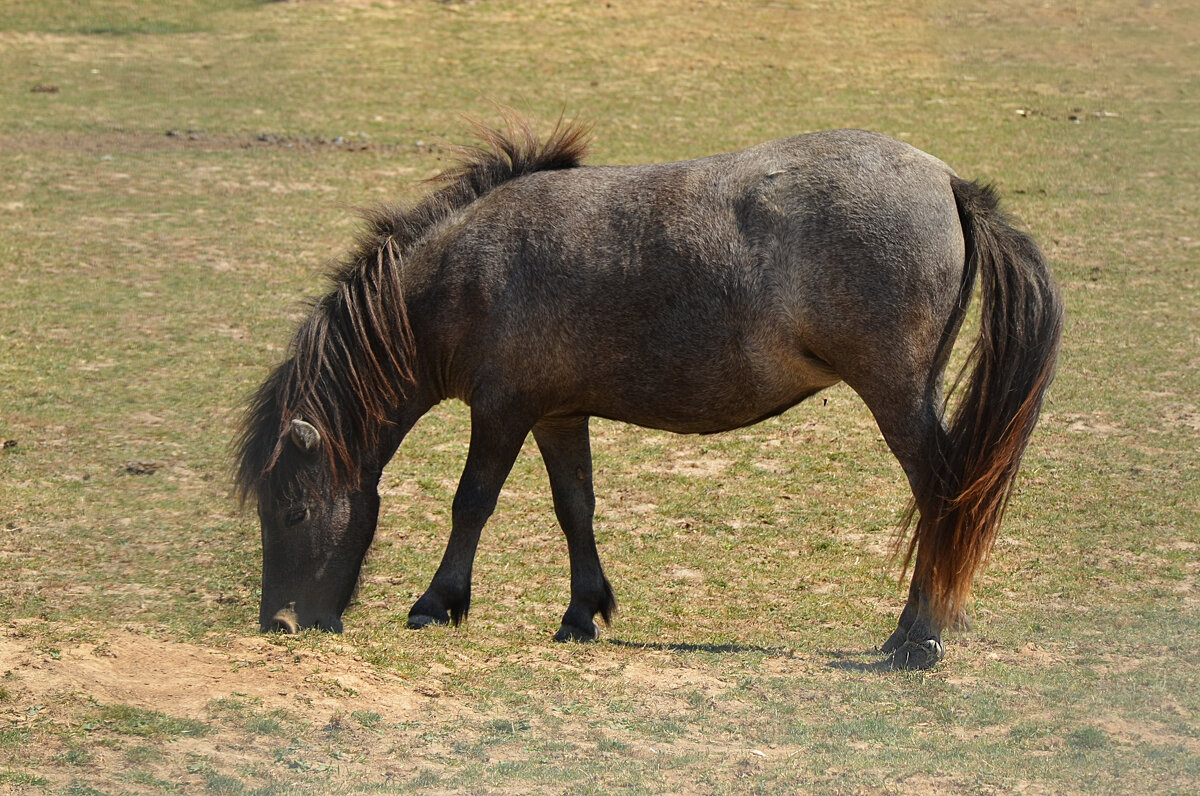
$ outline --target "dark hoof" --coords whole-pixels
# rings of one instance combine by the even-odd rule
[[[449,616],[437,617],[421,614],[415,614],[408,617],[406,624],[407,628],[413,630],[419,630],[431,625],[448,625],[450,622]]]
[[[881,647],[880,650],[883,654],[890,654],[901,648],[908,640],[908,631],[901,627],[897,627]]]
[[[585,642],[595,641],[599,635],[599,627],[593,622],[590,629],[584,629],[573,625],[563,624],[553,638],[554,642],[566,642],[570,641]]]
[[[906,670],[919,670],[931,668],[944,656],[944,646],[939,640],[931,638],[920,642],[907,641],[896,650],[891,661],[893,669]]]

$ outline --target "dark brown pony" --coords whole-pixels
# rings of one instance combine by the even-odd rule
[[[435,403],[454,397],[470,405],[472,442],[453,506],[451,535],[441,565],[408,617],[410,627],[461,621],[469,609],[471,571],[479,536],[524,439],[532,431],[549,472],[556,514],[568,540],[572,597],[555,639],[594,639],[596,614],[608,622],[616,605],[595,546],[588,418],[598,416],[684,433],[712,433],[757,423],[842,380],[866,402],[912,485],[911,588],[897,628],[883,647],[897,667],[930,667],[944,654],[940,631],[962,614],[974,578],[993,544],[1055,365],[1063,320],[1059,294],[1034,242],[1003,219],[993,190],[961,180],[943,162],[891,138],[860,131],[825,132],[775,141],[735,153],[678,163],[631,167],[583,167],[587,130],[561,124],[543,144],[519,121],[505,133],[482,130],[484,144],[439,178],[440,186],[415,207],[371,212],[366,232],[291,341],[290,352],[255,395],[240,437],[238,487],[259,506],[264,558],[260,620],[263,630],[339,629],[378,521],[378,476],[409,430]],[[944,420],[943,372],[977,281],[981,284],[981,326],[952,419]]]

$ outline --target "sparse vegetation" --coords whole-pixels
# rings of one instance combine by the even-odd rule
[[[204,723],[190,719],[173,717],[163,713],[127,705],[111,705],[98,707],[91,715],[94,729],[102,727],[118,734],[130,735],[159,740],[171,740],[183,735],[202,736],[208,733],[208,728]]]
[[[1188,3],[897,3],[461,2],[191,0],[169,4],[53,0],[0,7],[0,484],[0,787],[50,792],[759,793],[810,792],[1194,792],[1200,782],[1199,482],[1195,479],[1200,421],[1200,295],[1196,267],[1199,9]],[[849,389],[837,388],[764,425],[716,437],[684,438],[602,422],[594,424],[599,544],[622,611],[597,645],[549,643],[568,596],[565,548],[535,448],[523,451],[482,540],[470,623],[460,630],[405,632],[405,613],[437,565],[469,433],[464,407],[446,404],[417,427],[384,475],[384,516],[343,636],[258,637],[259,538],[256,518],[230,501],[227,450],[241,402],[280,356],[305,299],[323,291],[321,268],[353,240],[356,206],[414,199],[468,133],[460,114],[495,121],[494,100],[550,124],[562,113],[596,120],[595,163],[648,162],[704,155],[806,130],[857,125],[897,135],[945,159],[965,176],[996,181],[1010,209],[1042,243],[1068,298],[1068,325],[1060,371],[989,569],[977,583],[974,630],[952,635],[947,662],[928,674],[873,669],[903,598],[888,551],[907,490],[868,413]]]

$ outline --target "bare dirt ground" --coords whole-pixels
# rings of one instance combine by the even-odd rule
[[[82,782],[104,791],[142,791],[122,777],[131,749],[146,742],[162,752],[138,756],[143,768],[155,771],[160,782],[143,782],[148,792],[159,792],[161,786],[209,785],[217,771],[238,771],[244,777],[256,767],[279,762],[280,751],[289,752],[288,734],[316,729],[320,736],[340,735],[338,748],[304,756],[298,748],[288,767],[328,770],[333,763],[350,775],[386,781],[415,769],[415,763],[400,764],[385,750],[404,746],[404,732],[394,728],[413,724],[433,709],[443,717],[466,710],[432,683],[416,684],[382,674],[349,652],[293,652],[263,637],[238,638],[224,649],[165,640],[127,628],[106,633],[102,642],[76,643],[47,651],[15,624],[0,631],[0,679],[8,696],[0,705],[0,729],[32,728],[51,723],[56,731],[44,734],[47,743],[62,749],[48,749],[36,774],[50,787]],[[123,729],[103,710],[104,706],[132,707],[159,716],[202,721],[209,728],[200,732]],[[70,757],[72,731],[114,736],[80,766]],[[222,705],[245,706],[250,710],[237,721],[220,715]],[[368,716],[370,726],[388,727],[387,735],[364,732],[362,722],[349,720],[355,716]],[[0,793],[26,792],[0,782]],[[386,753],[367,757],[372,746]]]
[[[94,634],[94,640],[53,643],[45,622],[17,621],[0,628],[0,732],[29,733],[36,741],[8,769],[35,772],[36,781],[0,780],[0,794],[36,792],[239,792],[281,784],[321,793],[422,786],[453,775],[465,757],[476,756],[483,766],[521,766],[529,760],[519,738],[532,728],[501,704],[460,695],[453,671],[431,661],[419,679],[408,680],[372,665],[350,646],[323,636],[319,650],[301,649],[281,637],[245,636],[218,647],[162,639],[150,628],[128,626]],[[518,662],[541,678],[578,677],[584,687],[631,689],[639,693],[652,714],[669,720],[700,700],[736,714],[757,709],[727,696],[738,680],[690,666],[663,649],[616,649],[598,657],[591,647],[548,645],[529,646],[471,666],[476,673]],[[711,756],[752,766],[797,750],[776,744],[760,748],[688,732],[623,741],[624,733],[597,733],[585,723],[565,715],[552,726],[533,717],[533,733],[557,735],[566,750],[599,745],[627,758],[654,760],[664,755]],[[662,772],[671,792],[693,792],[686,771]],[[767,669],[804,667],[806,662],[790,657],[766,662]],[[524,792],[517,785],[487,788],[488,793]]]
[[[212,701],[236,695],[261,700],[261,707],[302,713],[313,721],[327,720],[335,711],[372,710],[392,721],[403,721],[419,713],[423,702],[438,696],[427,688],[420,694],[415,686],[386,678],[347,654],[343,657],[317,653],[292,653],[261,637],[241,637],[225,649],[168,641],[122,629],[110,633],[102,644],[85,643],[63,648],[52,655],[31,647],[10,629],[0,640],[0,674],[12,673],[17,685],[14,691],[36,697],[82,692],[105,704],[125,704],[174,715],[192,716]]]

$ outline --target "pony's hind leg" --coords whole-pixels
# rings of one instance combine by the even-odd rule
[[[459,624],[469,612],[472,568],[482,528],[494,510],[500,492],[532,424],[517,423],[518,412],[479,412],[473,406],[471,414],[472,429],[469,452],[454,500],[452,511],[452,529],[442,561],[427,590],[411,608],[407,622],[409,628],[418,629],[431,624]]]
[[[897,627],[881,647],[879,651],[890,656],[893,667],[899,669],[922,669],[931,667],[944,657],[945,648],[942,639],[942,628],[932,620],[928,607],[928,599],[919,584],[918,577],[914,570],[908,598],[899,618]]]
[[[533,433],[549,475],[556,515],[566,536],[569,554],[571,599],[560,628],[554,637],[556,641],[589,641],[597,638],[598,630],[594,618],[598,612],[607,625],[616,609],[613,592],[600,563],[593,530],[595,502],[592,480],[592,466],[587,417],[562,420],[543,420],[534,426]]]
[[[940,391],[914,390],[906,394],[903,390],[881,390],[877,393],[859,390],[860,394],[874,415],[887,444],[904,469],[919,511],[927,502],[926,497],[936,486],[936,457],[943,446],[945,432],[940,413],[941,400]],[[942,627],[933,619],[928,598],[922,585],[926,573],[922,552],[918,546],[916,553],[907,601],[898,619],[897,627],[881,647],[881,651],[891,656],[893,667],[904,669],[922,669],[935,665],[943,656]]]

